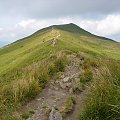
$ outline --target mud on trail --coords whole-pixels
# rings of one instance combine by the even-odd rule
[[[61,74],[61,78],[58,80],[50,80],[46,87],[44,89],[35,99],[31,101],[26,105],[22,107],[20,107],[22,108],[18,111],[20,115],[21,114],[30,110],[35,110],[35,113],[29,118],[26,120],[48,120],[49,116],[49,114],[50,110],[54,107],[61,108],[61,106],[63,106],[65,102],[68,97],[72,96],[75,98],[76,104],[75,104],[73,109],[70,113],[65,115],[63,119],[64,120],[77,120],[77,118],[79,114],[83,109],[83,106],[86,95],[88,93],[89,89],[88,87],[84,87],[86,88],[81,92],[79,94],[75,94],[70,90],[73,88],[77,86],[80,79],[80,77],[79,79],[82,70],[80,67],[80,58],[78,58],[74,55],[69,55],[68,57],[69,63],[70,64],[66,66],[65,71]]]

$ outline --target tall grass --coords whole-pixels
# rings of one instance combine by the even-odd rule
[[[120,118],[120,87],[118,85],[114,84],[116,80],[111,73],[112,71],[109,70],[107,65],[105,65],[105,66],[98,70],[97,68],[94,75],[94,83],[92,85],[91,91],[87,98],[85,108],[84,110],[79,117],[79,120],[119,120]]]
[[[89,82],[93,79],[93,76],[92,67],[96,67],[97,65],[94,60],[94,63],[93,60],[83,57],[81,57],[81,60],[80,67],[82,67],[82,72],[80,76],[80,82],[84,84],[88,83]]]
[[[60,52],[60,53],[53,55],[48,59],[37,63],[33,63],[33,64],[28,66],[24,68],[22,68],[23,74],[22,72],[22,76],[19,76],[19,70],[18,72],[18,76],[11,75],[14,76],[14,80],[10,82],[5,85],[1,86],[0,95],[0,118],[5,117],[5,114],[12,111],[20,104],[22,104],[34,98],[46,85],[49,79],[55,75],[55,73],[60,72],[58,71],[63,71],[66,63],[67,59],[64,53]],[[52,64],[55,67],[51,67]],[[52,71],[50,70],[53,69]],[[21,70],[20,73],[21,75]]]

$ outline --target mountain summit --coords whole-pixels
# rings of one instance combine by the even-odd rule
[[[50,26],[39,30],[32,35],[34,35],[47,31],[52,29],[56,29],[65,31],[73,33],[80,34],[82,36],[83,35],[84,36],[95,37],[95,38],[108,40],[116,42],[116,41],[113,40],[109,38],[103,37],[96,35],[93,34],[81,28],[75,24],[73,23],[68,23],[70,24],[55,25]]]
[[[91,35],[91,33],[87,31],[86,31],[75,24],[71,23],[69,24],[57,25],[53,25],[49,27],[44,28],[36,32],[35,33],[35,34],[41,32],[48,30],[55,29],[59,29],[65,31],[77,33],[80,33],[82,35]]]
[[[82,35],[90,35],[92,34],[88,32],[76,25],[77,24],[69,23],[71,24],[58,25],[54,25],[50,27],[52,27],[66,31],[71,32],[80,33]]]

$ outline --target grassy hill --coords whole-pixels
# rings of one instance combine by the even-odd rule
[[[113,73],[114,66],[116,66],[115,73],[111,78],[117,76],[117,78],[115,78],[120,80],[119,62],[120,64],[120,43],[114,41],[110,39],[94,35],[84,30],[76,25],[71,23],[72,24],[60,25],[54,25],[40,30],[30,36],[27,37],[23,39],[17,41],[0,49],[0,101],[1,105],[0,112],[1,119],[9,119],[4,117],[4,115],[7,111],[8,116],[11,115],[11,111],[15,111],[14,110],[18,104],[23,103],[35,97],[39,91],[41,91],[44,87],[47,82],[47,81],[51,76],[49,73],[49,68],[51,69],[51,64],[56,64],[56,68],[51,72],[55,73],[62,70],[60,65],[64,65],[66,60],[65,59],[65,55],[68,54],[72,54],[74,53],[80,56],[84,56],[84,57],[93,61],[94,62],[99,61],[99,63],[98,64],[110,66],[111,74]],[[38,79],[39,77],[39,81],[37,81]]]
[[[73,24],[70,24],[66,25],[55,25],[41,30],[28,37],[13,43],[7,46],[6,46],[0,50],[0,74],[4,73],[20,65],[30,64],[28,62],[28,60],[31,64],[34,61],[43,59],[44,58],[50,55],[54,50],[55,53],[58,49],[58,51],[61,49],[71,50],[75,52],[81,51],[82,52],[91,52],[91,54],[95,55],[107,56],[114,59],[120,59],[120,53],[118,52],[120,49],[120,44],[114,41],[109,40],[109,39],[96,36],[95,36],[88,32],[84,30]],[[57,36],[57,32],[59,32],[61,36],[59,38],[57,45],[53,48],[50,43],[55,36]]]

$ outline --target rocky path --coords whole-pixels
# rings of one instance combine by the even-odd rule
[[[76,57],[72,55],[70,56],[69,57],[70,63],[67,67],[66,65],[65,71],[61,74],[61,76],[59,80],[50,80],[48,84],[42,92],[37,96],[35,100],[33,100],[26,105],[21,108],[20,112],[25,112],[30,110],[34,110],[36,111],[34,115],[31,117],[27,119],[30,120],[48,120],[50,110],[55,107],[59,108],[64,105],[64,104],[66,100],[69,96],[74,96],[76,101],[76,103],[73,110],[70,114],[66,115],[64,119],[63,120],[77,120],[77,117],[79,113],[83,108],[84,98],[85,100],[86,95],[88,92],[88,88],[87,88],[82,92],[78,94],[74,94],[72,91],[72,89],[78,85],[80,73],[81,73],[81,69],[79,67],[80,62],[79,58]],[[62,119],[52,119],[55,120],[60,120]]]
[[[53,28],[50,34],[51,34],[55,35],[53,37],[51,46],[54,47],[57,43],[58,38],[61,36],[59,31],[54,30],[54,28]]]

